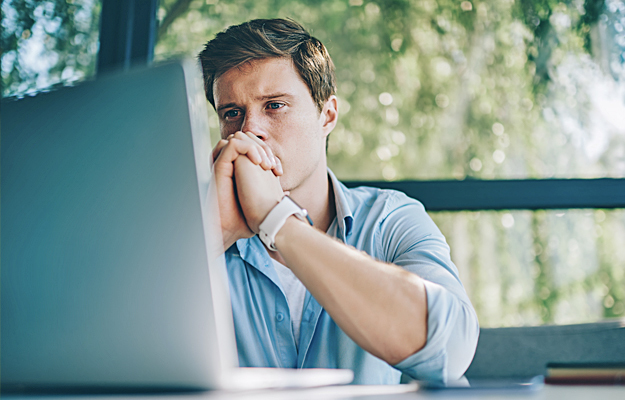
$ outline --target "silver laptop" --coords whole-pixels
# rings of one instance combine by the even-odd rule
[[[271,370],[238,368],[232,316],[215,202],[209,193],[211,145],[208,134],[207,109],[197,65],[185,61],[112,76],[17,101],[3,101],[1,108],[1,381],[3,390],[156,391],[303,386],[346,383],[353,377],[351,370]]]

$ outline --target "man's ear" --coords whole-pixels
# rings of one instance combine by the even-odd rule
[[[322,124],[323,136],[326,137],[329,135],[336,125],[338,120],[338,101],[336,95],[331,95],[325,103],[320,116],[320,120]]]

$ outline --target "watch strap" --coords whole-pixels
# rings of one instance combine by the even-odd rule
[[[272,209],[259,226],[259,238],[270,250],[277,251],[275,244],[275,237],[286,221],[291,215],[294,215],[300,219],[310,221],[307,211],[295,203],[290,197],[285,195],[279,203]]]

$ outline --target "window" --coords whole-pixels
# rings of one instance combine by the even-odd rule
[[[2,97],[17,95],[32,94],[59,84],[69,84],[95,75],[98,47],[100,4],[98,0],[59,0],[41,1],[7,0],[2,3],[2,32],[0,36],[3,51],[1,59]]]
[[[625,249],[622,245],[625,235],[625,210],[593,210],[583,209],[578,210],[447,212],[432,213],[432,217],[445,235],[451,247],[452,258],[458,267],[464,285],[472,301],[483,327],[582,323],[625,316]]]
[[[588,2],[555,3],[551,6],[540,2],[512,2],[478,3],[449,1],[375,2],[358,0],[310,1],[274,1],[271,7],[262,2],[213,0],[184,2],[163,0],[159,12],[161,23],[156,51],[157,60],[181,54],[196,55],[205,41],[227,26],[253,18],[282,16],[291,17],[303,23],[328,46],[337,68],[341,121],[331,136],[329,146],[330,163],[340,177],[347,180],[460,179],[471,177],[486,179],[570,177],[625,177],[625,73],[622,56],[625,50],[624,7],[622,1]],[[189,3],[185,12],[175,7],[181,3]]]
[[[385,180],[573,178],[625,177],[625,31],[625,3],[612,0],[562,3],[441,1],[379,2],[361,0],[289,1],[260,2],[246,1],[189,1],[161,0],[158,16],[161,21],[155,59],[165,59],[182,55],[195,56],[206,41],[228,26],[255,18],[290,17],[302,23],[329,48],[337,69],[340,122],[330,137],[328,153],[330,166],[342,180]],[[450,243],[452,254],[483,326],[503,326],[590,322],[625,315],[625,257],[618,243],[625,243],[625,215],[622,210],[556,210],[526,211],[430,212]],[[212,117],[213,134],[217,132],[217,119]]]
[[[625,2],[621,0],[556,2],[530,1],[481,2],[444,0],[416,0],[400,2],[356,0],[275,0],[269,3],[250,0],[160,0],[157,15],[159,25],[154,57],[156,61],[183,56],[195,57],[206,41],[230,25],[256,18],[290,17],[302,23],[328,47],[337,68],[340,123],[330,137],[328,154],[331,167],[343,181],[454,180],[472,179],[625,178]],[[483,326],[501,326],[588,322],[625,315],[625,212],[621,209],[573,209],[537,211],[438,211],[430,213],[450,243],[454,259]],[[34,92],[58,83],[68,83],[94,74],[101,2],[88,0],[34,2],[9,0],[2,3],[2,72],[3,96]],[[211,113],[212,137],[217,138],[217,118]],[[148,37],[151,32],[133,32]]]

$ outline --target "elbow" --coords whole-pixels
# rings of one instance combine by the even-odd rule
[[[476,350],[479,333],[479,326],[476,314],[468,299],[463,301],[454,296],[449,296],[447,292],[436,285],[431,285],[429,295],[439,292],[437,296],[429,296],[428,301],[432,300],[428,308],[428,324],[426,328],[427,335],[424,339],[425,346],[417,350],[415,354],[403,353],[401,363],[391,364],[416,379],[446,382],[460,379],[471,364]],[[399,355],[394,361],[399,359]]]
[[[464,304],[461,309],[459,317],[453,330],[447,345],[447,352],[449,361],[448,374],[450,380],[458,379],[462,377],[472,362],[476,350],[479,337],[479,324],[475,312],[471,306]]]
[[[425,334],[422,340],[418,339],[410,343],[406,343],[402,346],[397,346],[382,357],[381,358],[386,362],[391,365],[396,365],[403,361],[409,357],[415,354],[425,347],[426,341]]]
[[[391,365],[395,365],[420,351],[426,346],[427,342],[428,327],[427,320],[427,309],[423,314],[418,317],[413,319],[414,323],[409,325],[402,325],[403,331],[390,336],[387,342],[390,345],[385,348],[383,353],[380,358]]]
[[[414,296],[411,300],[408,307],[402,314],[397,316],[395,334],[391,335],[390,346],[388,349],[388,354],[381,358],[391,365],[395,365],[420,351],[426,346],[428,334],[428,309],[427,296],[425,286],[422,280],[411,273],[405,281],[412,282],[412,287],[408,292],[410,296]]]

